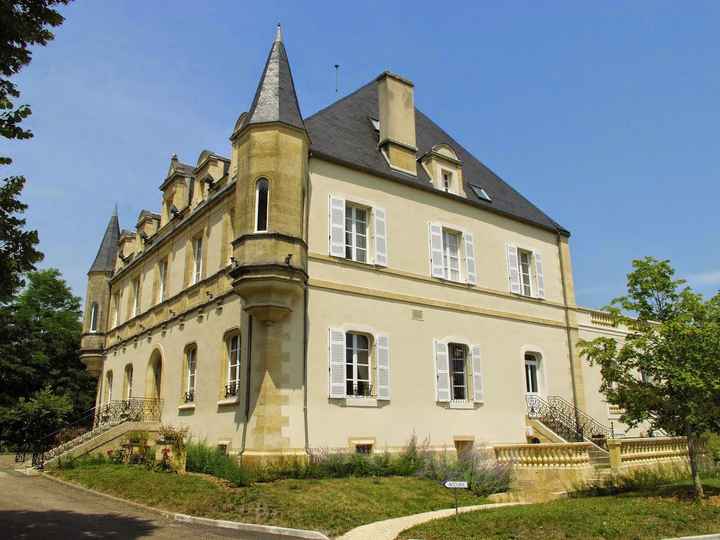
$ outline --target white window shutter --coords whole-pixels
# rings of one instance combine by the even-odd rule
[[[345,258],[345,199],[330,196],[329,209],[329,226],[330,230],[329,241],[329,252],[331,256],[341,257]]]
[[[374,224],[375,264],[381,266],[388,266],[388,257],[386,212],[383,208],[373,208],[372,211],[374,215]]]
[[[376,363],[377,372],[376,376],[377,382],[377,400],[390,400],[390,354],[389,337],[386,335],[376,335]]]
[[[329,333],[329,393],[331,398],[341,398],[346,397],[345,358],[345,334],[342,330],[330,328]]]
[[[467,284],[476,285],[477,281],[477,276],[474,247],[474,241],[472,233],[466,232],[463,234],[465,253]]]
[[[436,401],[441,402],[450,402],[450,390],[449,361],[448,348],[447,344],[437,341],[433,343],[436,368]]]
[[[430,245],[431,267],[431,273],[432,277],[445,278],[445,270],[443,252],[443,241],[442,226],[431,222],[429,226],[430,232]]]
[[[507,260],[509,277],[510,289],[511,293],[521,294],[521,289],[519,269],[518,251],[516,246],[507,243]]]
[[[473,376],[473,384],[474,402],[484,402],[484,383],[482,375],[481,356],[480,345],[473,345],[471,348],[472,372]]]
[[[536,296],[539,298],[544,298],[545,295],[544,290],[544,280],[542,258],[540,252],[533,252],[533,256],[535,263],[536,285]]]

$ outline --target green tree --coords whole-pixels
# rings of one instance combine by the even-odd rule
[[[720,431],[720,293],[708,301],[684,285],[684,280],[675,279],[675,273],[669,262],[648,257],[633,261],[633,271],[628,275],[627,294],[614,300],[608,308],[617,324],[626,326],[629,332],[623,344],[611,338],[602,337],[580,343],[580,348],[590,363],[599,365],[602,373],[601,389],[610,403],[624,409],[622,420],[633,427],[646,422],[655,430],[687,437],[690,463],[696,498],[704,495],[698,467],[703,433]]]
[[[11,304],[0,307],[0,384],[3,390],[0,394],[0,420],[12,415],[19,400],[24,397],[45,389],[68,399],[75,417],[91,407],[94,401],[96,382],[87,372],[79,357],[79,344],[82,327],[80,320],[80,299],[73,294],[56,269],[28,273],[28,286]]]
[[[22,397],[13,408],[9,424],[8,439],[14,446],[35,451],[45,450],[54,445],[54,438],[51,434],[62,428],[73,407],[70,399],[66,395],[55,393],[49,386],[34,393],[29,399]]]
[[[0,136],[5,139],[27,139],[33,137],[32,132],[19,125],[32,113],[28,104],[17,105],[13,102],[21,96],[18,88],[10,79],[32,60],[31,46],[45,46],[54,36],[50,29],[61,25],[65,19],[54,7],[67,4],[71,0],[0,0]],[[35,249],[38,239],[37,231],[24,231],[25,221],[21,216],[27,207],[18,199],[26,180],[21,176],[13,176],[3,179],[0,185],[0,304],[8,302],[12,296],[23,285],[22,274],[35,269],[35,264],[42,259],[42,254]],[[13,161],[7,156],[0,155],[0,165],[8,165]]]

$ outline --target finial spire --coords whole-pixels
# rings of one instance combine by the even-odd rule
[[[281,25],[279,22],[277,25],[275,41],[278,42],[282,43],[283,41],[282,30]]]
[[[112,217],[117,217],[118,215],[118,206],[117,201],[114,206]]]

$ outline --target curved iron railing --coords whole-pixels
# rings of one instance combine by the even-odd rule
[[[87,411],[83,416],[31,445],[28,445],[28,451],[32,451],[32,467],[42,468],[46,462],[91,439],[110,428],[125,422],[158,422],[161,418],[162,400],[151,398],[132,398],[125,400],[114,400]]]
[[[536,395],[530,395],[526,397],[528,418],[536,418],[564,439],[570,442],[577,442],[588,441],[607,451],[607,440],[614,437],[612,430],[603,425],[559,396],[549,396],[547,401]]]

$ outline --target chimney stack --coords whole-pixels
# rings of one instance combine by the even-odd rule
[[[397,75],[386,71],[377,78],[379,107],[380,140],[379,145],[392,168],[417,176],[417,166],[416,161],[417,155],[415,125],[414,86],[412,82]]]

